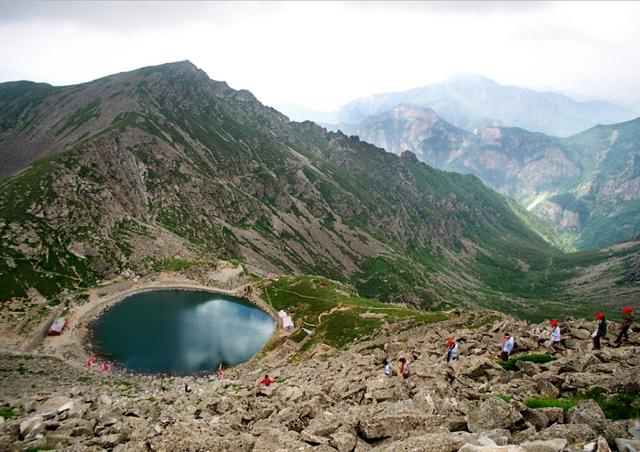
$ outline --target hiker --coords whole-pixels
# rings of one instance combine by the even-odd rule
[[[217,375],[219,380],[223,380],[224,378],[224,369],[222,365],[222,363],[220,363],[218,368],[217,371]]]
[[[97,358],[93,355],[90,355],[86,364],[88,366],[86,367],[91,367],[97,362]]]
[[[550,324],[553,328],[549,335],[549,339],[550,343],[549,347],[549,351],[553,354],[557,353],[559,351],[558,347],[561,341],[561,334],[559,324],[557,320],[551,320]]]
[[[593,350],[600,350],[600,339],[606,335],[607,329],[607,325],[605,315],[599,312],[595,314],[595,318],[597,321],[597,326],[596,331],[593,332],[591,336],[593,339]]]
[[[103,371],[105,372],[109,372],[110,368],[110,364],[108,362],[104,362],[102,366]]]
[[[620,346],[623,340],[627,341],[629,337],[629,333],[631,330],[631,326],[633,322],[632,308],[627,306],[623,308],[624,319],[620,325],[620,331],[615,341],[616,347]]]
[[[509,335],[511,334],[506,332],[503,338],[503,342],[502,349],[500,357],[501,357],[501,360],[506,361],[508,360],[514,347],[515,340],[514,340],[513,336]]]
[[[406,379],[407,378],[411,375],[411,371],[409,363],[407,359],[403,357],[401,357],[399,361],[400,363],[400,369],[399,371],[401,376]]]
[[[387,358],[385,358],[384,363],[385,364],[384,369],[384,375],[389,378],[391,378],[393,374],[393,368],[391,360],[390,360]]]
[[[450,338],[447,341],[447,363],[451,362],[452,361],[457,361],[459,356],[458,346],[457,342],[454,339]]]
[[[262,384],[266,386],[270,386],[271,384],[276,382],[276,380],[275,379],[271,379],[268,375],[264,375],[266,376],[260,381],[260,384]]]
[[[185,393],[191,393],[192,391],[192,387],[189,383],[185,383],[184,386]]]

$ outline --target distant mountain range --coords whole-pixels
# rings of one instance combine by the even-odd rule
[[[491,187],[518,200],[524,206],[541,217],[550,220],[556,229],[562,233],[567,242],[580,249],[592,249],[640,236],[640,118],[619,124],[597,126],[571,137],[558,138],[511,127],[485,127],[473,133],[454,126],[441,118],[432,110],[402,105],[383,113],[369,117],[356,126],[346,131],[397,154],[407,149],[415,152],[420,160],[440,169],[476,175]]]
[[[361,123],[368,117],[384,113],[399,105],[405,105],[433,109],[445,120],[453,125],[469,131],[491,126],[518,127],[555,136],[569,136],[583,131],[596,125],[622,122],[637,117],[640,113],[629,108],[617,105],[607,101],[577,101],[563,94],[547,91],[540,91],[508,85],[501,85],[485,77],[477,75],[459,75],[441,82],[414,88],[407,91],[377,94],[350,102],[336,112],[332,122],[325,114],[319,115],[309,112],[305,112],[313,116],[306,118],[326,124],[333,122],[332,128],[344,130],[350,126]],[[296,109],[295,114],[301,113]]]
[[[259,102],[250,92],[232,90],[226,83],[212,80],[190,62],[179,62],[114,75],[79,85],[60,87],[24,82],[0,84],[0,152],[3,174],[0,186],[0,301],[38,292],[48,297],[79,287],[90,287],[104,279],[180,269],[219,258],[237,259],[262,272],[316,274],[347,282],[366,296],[431,308],[469,303],[489,306],[532,318],[543,318],[552,312],[577,313],[590,308],[584,299],[609,302],[610,290],[626,289],[616,303],[634,296],[638,283],[634,267],[640,247],[637,243],[588,255],[564,254],[554,247],[551,233],[526,211],[484,185],[478,178],[436,170],[418,161],[412,152],[397,156],[353,137],[327,131],[311,122],[297,123]],[[597,265],[590,279],[606,278],[605,283],[585,289],[575,278]],[[452,127],[465,141],[472,136]]]

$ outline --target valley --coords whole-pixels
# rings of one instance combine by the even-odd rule
[[[401,105],[381,114],[370,117],[358,125],[344,127],[346,131],[397,154],[408,150],[415,153],[419,160],[440,169],[475,175],[490,187],[516,200],[529,211],[551,224],[564,248],[570,250],[589,250],[636,238],[640,233],[639,224],[640,174],[637,163],[640,153],[640,119],[617,124],[600,125],[563,139],[512,127],[486,127],[470,132],[456,127],[444,120],[433,110]]]

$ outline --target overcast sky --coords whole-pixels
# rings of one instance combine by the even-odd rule
[[[16,2],[0,0],[0,81],[25,79],[63,85],[87,81],[109,74],[161,63],[189,59],[214,79],[227,81],[233,88],[250,90],[264,103],[278,107],[292,103],[312,109],[330,110],[358,97],[380,92],[402,90],[438,81],[458,73],[478,73],[505,84],[561,90],[640,104],[640,2],[569,2],[371,3],[287,2],[283,3],[91,2]]]

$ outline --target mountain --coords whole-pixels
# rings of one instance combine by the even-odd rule
[[[161,270],[178,270],[223,259],[241,260],[260,272],[319,274],[353,285],[362,295],[432,308],[468,303],[493,306],[525,316],[542,316],[554,309],[570,312],[586,309],[586,304],[575,305],[574,279],[597,264],[608,288],[619,282],[625,297],[632,296],[638,284],[631,268],[639,248],[637,243],[618,249],[584,255],[564,255],[530,227],[534,219],[473,176],[448,173],[428,167],[409,152],[399,156],[344,134],[330,132],[310,122],[296,123],[258,101],[249,91],[231,89],[226,83],[212,80],[188,61],[112,75],[81,85],[58,87],[20,82],[0,85],[1,111],[0,152],[10,175],[0,182],[0,282],[2,300],[26,297],[35,291],[52,298],[67,290],[91,287],[105,279],[136,277]],[[588,298],[581,286],[580,299]]]
[[[568,138],[558,138],[517,128],[489,127],[481,129],[474,134],[458,128],[443,120],[432,110],[398,105],[387,112],[370,117],[349,130],[363,139],[396,153],[411,150],[422,161],[441,169],[476,175],[492,188],[517,200],[524,206],[541,217],[549,220],[565,239],[579,249],[593,249],[640,236],[640,175],[638,160],[640,156],[640,118],[623,123],[605,126],[601,125]]]
[[[460,75],[441,82],[423,86],[400,92],[378,94],[351,102],[342,107],[338,114],[339,128],[344,130],[346,126],[360,123],[368,117],[386,112],[399,105],[408,105],[435,110],[443,118],[450,123],[463,129],[471,130],[492,126],[518,127],[555,136],[568,136],[582,131],[597,124],[622,122],[638,116],[633,110],[603,101],[578,102],[564,95],[552,92],[544,92],[508,85],[501,85],[487,78],[476,75]]]

